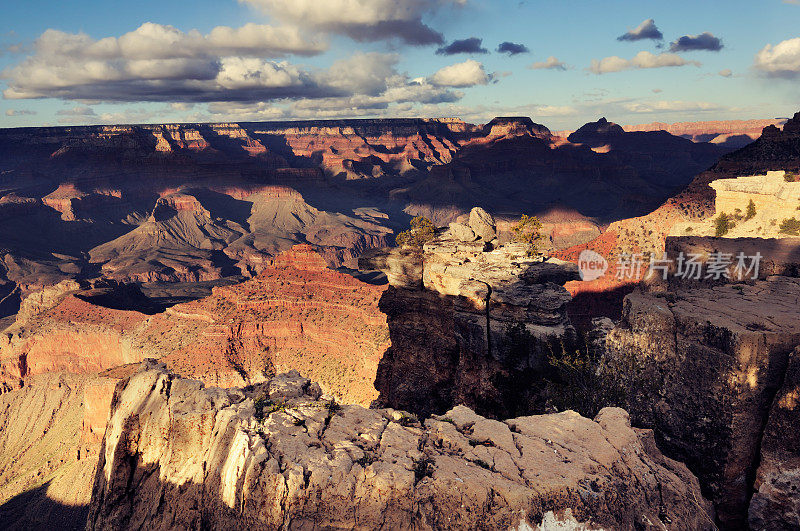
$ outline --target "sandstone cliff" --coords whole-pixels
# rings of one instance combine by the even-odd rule
[[[335,406],[321,398],[319,388],[295,373],[281,376],[248,390],[205,388],[199,382],[183,379],[151,364],[117,388],[94,488],[87,529],[150,528],[350,528],[354,529],[405,528],[434,529],[499,528],[549,529],[557,526],[626,529],[712,529],[709,510],[692,475],[683,466],[660,455],[649,431],[633,430],[623,410],[606,409],[593,421],[571,412],[499,422],[485,419],[462,406],[422,423],[395,410],[369,410],[356,406]]]
[[[101,374],[77,375],[51,373],[29,379],[25,388],[0,396],[0,526],[4,529],[84,529],[93,482],[115,386],[120,379],[129,376],[135,369],[121,368]]]

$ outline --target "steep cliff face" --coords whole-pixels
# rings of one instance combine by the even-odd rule
[[[643,389],[646,399],[631,401],[630,408],[634,423],[655,429],[657,439],[669,456],[683,460],[699,477],[705,491],[715,503],[720,523],[726,528],[738,528],[745,525],[752,496],[751,521],[756,528],[771,528],[765,510],[776,509],[775,522],[790,522],[799,497],[785,482],[793,480],[796,468],[796,454],[792,453],[794,438],[788,434],[786,422],[797,422],[793,368],[800,339],[797,301],[800,296],[800,281],[795,278],[773,276],[746,284],[728,284],[709,287],[672,287],[673,291],[661,294],[636,292],[626,297],[623,319],[606,337],[605,345],[608,357],[638,360],[647,372],[648,389]]]
[[[29,379],[25,388],[0,396],[0,527],[7,529],[84,529],[93,482],[115,386],[121,378],[129,376],[135,369],[120,368],[113,371],[90,375],[46,374]]]
[[[525,246],[510,244],[492,250],[493,244],[474,235],[488,226],[473,222],[473,229],[456,224],[425,246],[422,252],[394,249],[365,256],[360,263],[362,269],[384,269],[392,285],[381,299],[380,306],[387,316],[392,345],[381,360],[376,382],[382,404],[423,414],[441,413],[456,404],[466,404],[484,414],[506,417],[530,411],[537,391],[530,386],[531,375],[542,368],[549,342],[572,332],[566,312],[570,296],[561,285],[577,275],[573,268],[527,258]],[[494,233],[494,222],[487,228]]]
[[[478,527],[544,529],[561,526],[625,529],[712,529],[709,511],[696,482],[684,466],[661,456],[648,431],[633,430],[623,410],[606,408],[593,422],[572,412],[500,421],[486,420],[464,407],[453,408],[445,417],[427,419],[424,424],[397,411],[330,405],[315,385],[295,374],[283,375],[248,390],[205,389],[199,382],[185,380],[152,365],[117,387],[93,493],[87,529],[182,527],[190,528],[291,527],[462,529]]]
[[[751,529],[795,529],[800,527],[800,460],[800,435],[797,429],[800,413],[800,349],[796,349],[790,356],[782,384],[774,398],[762,439],[759,464],[748,514]]]

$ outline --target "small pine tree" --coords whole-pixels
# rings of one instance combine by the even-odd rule
[[[729,215],[723,212],[715,219],[715,237],[722,237],[728,233],[735,225],[735,224]]]
[[[542,238],[541,230],[542,224],[538,217],[525,215],[522,215],[520,221],[513,225],[511,229],[514,241],[527,244],[527,255],[531,257],[536,255],[538,251],[539,243]]]
[[[754,218],[756,214],[756,207],[752,199],[751,199],[748,204],[746,211],[745,219],[746,221]]]
[[[414,218],[410,223],[410,229],[397,235],[396,240],[397,245],[403,247],[409,247],[420,250],[424,244],[433,239],[435,235],[435,227],[431,221],[424,217],[420,216]]]

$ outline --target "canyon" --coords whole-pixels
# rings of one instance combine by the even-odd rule
[[[649,212],[731,148],[654,133],[614,133],[586,144],[569,142],[528,118],[504,117],[479,126],[452,119],[342,120],[331,121],[28,128],[0,130],[0,318],[14,314],[24,296],[64,280],[102,277],[137,284],[203,282],[256,275],[277,254],[297,244],[311,244],[331,266],[355,268],[358,256],[368,249],[391,245],[394,235],[414,215],[424,215],[444,226],[478,204],[497,215],[502,225],[523,213],[540,215],[554,248],[570,247],[594,239],[609,222]]]
[[[258,382],[290,369],[297,369],[319,382],[327,392],[345,402],[367,405],[378,396],[372,384],[381,356],[389,344],[389,330],[378,303],[386,287],[369,284],[328,268],[323,257],[307,245],[299,245],[277,256],[259,275],[238,285],[212,287],[212,295],[164,309],[148,307],[149,300],[134,286],[113,283],[88,285],[69,280],[25,298],[16,322],[0,336],[0,391],[20,388],[31,376],[62,371],[86,374],[152,358],[161,358],[172,369],[211,385],[228,387]]]
[[[800,168],[795,143],[800,114],[778,129],[769,123],[760,139],[733,153],[725,143],[696,143],[658,130],[630,132],[602,118],[561,138],[529,119],[499,118],[482,127],[448,119],[113,127],[4,131],[0,207],[3,254],[0,308],[5,308],[0,343],[0,525],[13,528],[226,527],[474,527],[660,529],[793,529],[799,524],[797,419],[800,275],[797,238],[746,231],[715,239],[707,230],[715,215],[753,199],[760,216],[792,213],[780,194],[794,186],[785,177]],[[621,252],[695,254],[706,269],[714,253],[762,253],[761,269],[753,278],[683,279],[671,268],[666,278],[581,281],[576,256],[584,249],[598,250],[612,265]],[[413,214],[434,219],[433,236],[418,247],[389,246]],[[543,225],[537,253],[514,239],[513,225],[522,213],[540,213]],[[595,398],[563,391],[571,385],[589,386]],[[18,153],[19,140],[36,140],[29,154]]]

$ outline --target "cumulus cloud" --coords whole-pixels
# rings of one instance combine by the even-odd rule
[[[326,32],[344,34],[359,42],[384,40],[396,38],[412,45],[444,44],[443,35],[422,22],[424,16],[443,6],[465,4],[467,0],[264,0],[238,0],[255,7],[274,17],[301,27],[312,28]]]
[[[95,40],[84,34],[72,34],[48,29],[36,42],[36,54],[1,73],[9,81],[3,96],[13,99],[53,97],[70,100],[196,102],[219,101],[263,101],[285,98],[317,98],[345,96],[355,93],[375,94],[386,88],[385,78],[395,74],[396,56],[384,54],[358,54],[348,61],[335,63],[329,70],[307,70],[286,61],[270,60],[264,57],[292,52],[306,54],[318,53],[322,48],[301,40],[298,30],[249,25],[238,28],[218,27],[205,36],[196,31],[184,33],[172,27],[149,23],[126,35]]]
[[[7,109],[4,114],[9,117],[24,116],[30,116],[38,114],[36,111],[24,109]]]
[[[680,52],[704,50],[705,51],[720,51],[724,46],[719,38],[708,32],[705,32],[699,35],[685,35],[670,44],[670,52]]]
[[[461,88],[488,84],[491,78],[485,71],[483,64],[471,59],[464,62],[451,65],[443,68],[438,71],[430,78],[430,82],[434,85],[442,87],[452,87]]]
[[[628,41],[651,40],[663,40],[663,33],[657,28],[653,18],[644,21],[635,28],[634,28],[617,38],[618,41]]]
[[[536,70],[547,69],[556,70],[560,70],[562,71],[567,70],[566,64],[560,61],[554,56],[550,56],[544,61],[540,62],[536,62],[530,65],[530,68]]]
[[[482,47],[482,39],[474,37],[464,39],[456,40],[446,46],[439,48],[436,52],[437,55],[476,54],[487,54],[489,53],[487,49]]]
[[[530,52],[529,48],[523,44],[515,43],[506,41],[500,44],[497,49],[497,53],[504,53],[510,56],[521,54],[525,54]]]
[[[756,56],[754,66],[758,70],[770,77],[797,78],[800,74],[800,38],[795,38],[783,41],[776,45],[767,44]]]
[[[678,55],[671,53],[667,53],[653,54],[647,51],[641,51],[630,60],[615,56],[606,57],[600,60],[593,59],[589,70],[597,75],[633,69],[644,69],[668,67],[676,67],[688,65],[700,66],[700,63],[693,61],[688,61]]]

